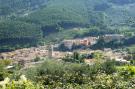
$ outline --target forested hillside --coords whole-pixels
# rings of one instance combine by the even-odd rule
[[[32,10],[37,9],[41,7],[46,5],[48,1],[49,0],[0,0],[0,15],[10,15],[14,13],[19,14],[24,14],[24,12],[26,12],[27,10],[27,12]]]
[[[6,43],[7,37],[9,38],[7,39],[18,38],[27,38],[28,36],[33,39],[34,35],[36,37],[35,38],[41,41],[50,42],[54,41],[56,42],[66,38],[74,38],[78,37],[91,36],[91,35],[96,36],[107,33],[120,33],[125,34],[129,33],[134,32],[134,20],[135,15],[134,11],[135,5],[134,0],[94,0],[96,1],[90,0],[0,0],[0,20],[5,23],[7,24],[0,28],[1,33],[0,39],[2,39],[1,45]],[[73,30],[74,28],[79,29],[81,28],[83,30],[78,30],[78,33]],[[6,36],[6,31],[9,32],[9,36]],[[124,32],[120,29],[127,29]],[[75,35],[70,35],[73,31]],[[25,29],[25,33],[22,34],[22,33]],[[13,41],[12,41],[11,43],[17,43]],[[35,44],[40,43],[39,41]],[[11,29],[15,29],[13,30],[11,32]],[[21,25],[16,25],[16,24],[20,24]],[[43,37],[43,40],[40,39]],[[66,36],[64,35],[66,32]],[[37,37],[37,35],[39,36],[41,37]],[[38,31],[40,32],[35,32]],[[43,34],[42,36],[40,35]],[[56,37],[53,36],[55,35]]]
[[[39,27],[38,27],[33,24],[26,23],[18,21],[12,21],[6,20],[4,21],[0,21],[0,51],[4,51],[13,50],[16,48],[28,47],[33,46],[34,46],[39,43],[39,42],[42,38],[42,33]]]
[[[135,1],[133,0],[109,0],[110,2],[120,5],[131,4],[135,3]]]

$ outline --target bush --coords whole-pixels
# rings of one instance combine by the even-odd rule
[[[112,61],[108,60],[102,64],[101,65],[101,71],[105,72],[107,74],[112,74],[116,72],[115,61],[113,59]]]
[[[39,57],[37,57],[32,61],[37,62],[41,60],[41,58]]]
[[[44,89],[42,85],[38,84],[34,84],[34,83],[28,80],[27,79],[23,74],[20,78],[21,79],[17,81],[11,80],[11,82],[9,78],[5,78],[5,80],[0,82],[0,88],[5,89]]]
[[[7,66],[11,64],[12,60],[11,60],[5,59],[7,60],[0,60],[0,65],[2,65]]]
[[[124,67],[119,67],[118,69],[120,76],[123,76],[127,81],[127,79],[135,77],[135,67],[133,66],[122,66]]]
[[[11,74],[10,71],[8,71],[5,67],[9,65],[10,63],[11,65],[11,60],[0,60],[0,81],[4,80],[5,77],[10,75]]]
[[[126,70],[129,75],[126,74],[125,74],[125,73],[123,69],[121,70],[115,67],[116,66],[114,61],[109,61],[102,63],[99,64],[97,63],[93,65],[91,65],[75,63],[66,62],[53,60],[46,60],[42,65],[35,68],[29,69],[27,69],[25,74],[32,80],[37,83],[39,83],[43,85],[45,89],[134,89],[135,87],[135,79],[134,81],[135,76],[130,77],[125,79],[125,77],[123,77],[126,75],[129,76],[133,73],[134,68],[127,68]],[[124,74],[124,76],[121,74]],[[117,71],[118,70],[120,71]]]
[[[72,56],[69,56],[69,55],[62,59],[62,60],[66,62],[79,63],[84,63],[84,59],[82,55],[81,56],[78,52],[74,52]]]

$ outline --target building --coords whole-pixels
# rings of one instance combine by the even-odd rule
[[[109,42],[114,40],[118,40],[119,41],[125,38],[124,35],[118,34],[107,34],[103,36],[103,38],[105,42]]]
[[[73,45],[77,45],[76,46],[80,45],[89,46],[93,45],[97,43],[98,37],[88,37],[84,38],[80,39],[82,38],[78,39],[68,40],[65,40],[62,42],[64,45],[65,46],[70,49],[71,49]]]
[[[53,55],[53,45],[48,45],[48,57],[51,59]]]
[[[72,49],[72,47],[75,42],[75,40],[66,40],[62,41],[62,44],[64,44],[64,46],[70,49]]]
[[[87,43],[84,45],[92,45],[96,44],[98,39],[100,38],[98,37],[89,37],[82,39],[86,41],[87,39]]]
[[[61,59],[68,55],[72,55],[74,53],[70,52],[65,52],[55,51],[52,53],[52,57],[56,59]]]
[[[118,40],[119,41],[123,39],[124,39],[124,35],[116,34],[106,34],[108,35],[104,35],[103,38],[105,42],[109,42],[114,40]]]

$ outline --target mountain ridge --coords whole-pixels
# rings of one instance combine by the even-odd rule
[[[39,41],[40,40],[44,40],[41,42],[48,41],[49,38],[49,42],[54,41],[54,40],[57,42],[56,38],[59,42],[60,40],[66,38],[66,37],[62,34],[67,32],[67,36],[71,35],[72,29],[73,28],[84,28],[84,34],[77,34],[80,33],[78,29],[78,33],[74,33],[71,38],[78,37],[82,37],[86,35],[89,36],[92,34],[95,36],[104,34],[109,33],[107,34],[116,33],[122,33],[122,34],[134,32],[134,22],[135,12],[134,14],[135,3],[131,4],[130,0],[127,1],[130,1],[126,3],[123,1],[124,4],[116,4],[121,2],[114,2],[111,0],[94,0],[96,1],[90,0],[61,0],[37,0],[39,1],[31,0],[16,0],[12,1],[6,0],[0,0],[0,17],[1,21],[5,21],[5,23],[9,23],[6,21],[10,21],[14,24],[12,24],[15,28],[14,32],[15,31],[20,30],[22,28],[20,24],[19,26],[21,27],[16,27],[16,22],[20,22],[24,24],[29,24],[29,26],[30,27],[27,27],[28,25],[23,25],[25,29],[29,28],[30,30],[32,33],[31,26],[35,25],[33,26],[37,29],[39,29],[39,30],[38,34],[34,33],[33,35],[39,35]],[[10,34],[5,33],[2,28],[0,28],[1,34],[4,36],[8,35]],[[18,39],[19,38],[21,33],[17,33],[14,35],[18,35],[16,39]],[[53,34],[57,35],[61,35],[56,37],[58,37],[58,38],[53,37]],[[121,31],[122,28],[127,29],[125,32]],[[8,27],[5,28],[10,28],[11,25],[4,25]],[[22,37],[26,37],[24,33]],[[0,39],[4,40],[4,38],[0,38]],[[94,34],[93,33],[93,32],[98,32]],[[10,33],[10,29],[6,29],[9,30]],[[7,41],[6,36],[5,38]],[[35,43],[38,44],[39,42]],[[13,37],[9,38],[12,39],[12,38]],[[39,34],[44,34],[42,35]]]

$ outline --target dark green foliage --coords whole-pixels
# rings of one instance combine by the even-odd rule
[[[89,80],[85,80],[86,76],[88,75],[84,76],[86,75],[83,75],[83,73],[87,67],[86,65],[76,64],[66,63],[62,62],[58,62],[53,60],[54,61],[46,61],[45,64],[44,62],[42,66],[37,69],[37,73],[39,74],[35,75],[37,79],[37,81],[42,82],[45,86],[49,85],[47,86],[52,86],[56,87],[58,85],[54,85],[57,84],[58,82],[62,83],[62,87],[65,84],[71,83],[78,84],[83,84],[87,81]],[[33,77],[32,79],[34,79]],[[29,71],[28,72],[29,74]]]
[[[29,24],[24,22],[16,21],[1,21],[0,24],[0,32],[1,36],[0,34],[0,39],[4,39],[8,38],[6,39],[11,38],[31,38],[35,39],[41,37],[41,33],[40,29],[33,24]]]
[[[109,0],[110,2],[120,5],[130,4],[135,3],[135,1],[133,0]]]
[[[4,80],[5,77],[6,79],[6,77],[11,75],[12,71],[7,70],[6,68],[10,63],[11,65],[11,60],[0,60],[0,81]]]
[[[60,43],[60,46],[58,48],[59,51],[72,51],[62,43],[61,45]]]
[[[135,76],[135,67],[130,65],[128,66],[126,66],[120,67],[118,71],[119,71],[121,76],[123,76],[125,80],[130,79]]]
[[[115,65],[116,67],[115,62],[113,59],[112,61],[108,60],[104,63],[100,65],[102,66],[101,69],[102,70],[107,74],[112,74],[116,72],[116,68]]]
[[[66,88],[64,89],[69,89],[69,87],[71,87],[77,89],[82,89],[82,86],[84,89],[84,87],[92,89],[110,89],[114,88],[122,89],[126,89],[131,87],[131,89],[134,89],[134,87],[128,86],[134,83],[133,76],[129,79],[127,80],[123,78],[125,77],[119,76],[124,71],[116,71],[116,66],[114,61],[108,61],[104,63],[91,65],[71,63],[67,63],[60,61],[51,60],[47,60],[40,66],[36,68],[28,69],[27,69],[25,74],[26,74],[28,78],[35,81],[37,84],[38,82],[43,84],[46,89],[50,88],[50,89],[54,88],[58,88],[59,87],[61,89]],[[127,72],[131,72],[131,70],[126,70]],[[133,72],[133,69],[132,70]],[[32,77],[33,76],[35,77]]]
[[[37,62],[41,60],[41,58],[40,57],[36,57],[36,58],[32,60],[35,62]]]
[[[131,37],[130,38],[125,40],[124,43],[124,44],[128,46],[131,45],[135,44],[135,40],[134,42],[135,38],[135,36]]]
[[[13,1],[9,0],[0,0],[0,15],[10,15],[12,13],[20,14],[24,14],[24,12],[31,10],[38,9],[38,8],[46,5],[49,0],[22,0],[24,1],[20,0],[11,0]]]
[[[134,60],[130,60],[131,65],[135,65],[135,60],[133,59]],[[135,59],[135,54],[134,57]]]
[[[104,39],[102,39],[102,38],[98,40],[97,44],[94,45],[89,48],[95,49],[99,49],[110,48],[114,49],[119,48],[121,48],[125,46],[126,42],[124,42],[124,40],[117,41],[119,40],[113,40],[109,42],[105,42]]]
[[[65,58],[61,59],[66,62],[79,63],[84,63],[84,59],[83,55],[78,54],[80,53],[74,52],[72,56],[66,56]]]
[[[38,29],[43,34],[44,40],[46,43],[53,42],[59,42],[64,39],[69,39],[87,36],[97,36],[107,34],[120,33],[128,35],[126,36],[131,36],[134,31],[133,26],[134,28],[134,6],[126,6],[130,3],[135,2],[132,0],[125,0],[121,2],[121,0],[94,0],[96,1],[90,0],[70,0],[72,1],[66,0],[35,0],[16,0],[12,1],[8,0],[0,0],[0,19],[2,20],[11,19],[15,21],[16,22],[15,24],[19,23],[23,24],[27,24],[31,25],[32,23],[32,27],[27,25],[28,29]],[[5,45],[1,47],[0,46],[0,51],[15,50],[13,49],[20,48],[34,46],[37,44],[37,40],[41,40],[41,38],[35,39],[31,41],[33,38],[29,38],[21,37],[22,38],[9,39],[16,43],[15,40],[18,42],[19,46],[14,44],[12,45]],[[108,44],[109,45],[116,44],[119,48],[122,44],[118,42],[113,42]],[[127,4],[124,6],[120,6],[123,8],[119,8],[119,5],[113,4],[111,3],[121,3]],[[27,30],[25,34],[26,37],[26,33],[31,34],[28,36],[35,34],[35,30],[27,32]],[[9,29],[11,30],[9,32],[11,36],[16,36],[15,34],[11,35],[11,32],[12,31],[12,33],[16,33],[17,31]],[[87,28],[83,30],[77,29],[77,31],[72,29],[75,28]],[[120,31],[123,30],[124,26],[127,26],[128,30]],[[19,40],[24,40],[26,41],[22,41],[21,46]],[[0,35],[0,39],[4,40]],[[10,35],[5,35],[3,35],[7,37]],[[28,43],[28,42],[32,43],[32,45]],[[9,42],[7,38],[6,40],[8,42]],[[34,33],[29,33],[29,32],[33,32]],[[20,28],[16,28],[14,29],[18,29]],[[40,28],[37,27],[40,26]],[[12,46],[15,45],[15,47]],[[7,26],[6,24],[5,27]],[[8,44],[10,43],[5,43]],[[25,45],[23,44],[26,43]]]
[[[39,43],[42,38],[42,33],[39,27],[34,25],[35,24],[30,24],[23,22],[17,21],[13,21],[7,20],[9,21],[1,21],[0,24],[0,49],[4,51],[4,50],[6,51],[7,49],[7,51],[11,49],[12,50],[16,48],[20,48],[24,47],[35,46],[38,44],[39,44]]]
[[[63,24],[64,26],[64,23],[70,24],[71,22],[71,25],[75,23],[79,25],[87,23],[87,18],[85,18],[81,15],[79,15],[73,11],[66,8],[52,7],[48,7],[46,8],[45,8],[41,10],[38,12],[32,14],[26,18],[24,19],[28,22],[31,22],[43,25],[43,26],[50,25],[54,25],[58,24],[61,25]],[[64,12],[66,13],[63,13]]]
[[[2,16],[10,14],[12,12],[11,8],[10,8],[6,6],[2,6],[4,7],[0,6],[0,15],[4,15]]]
[[[99,25],[99,27],[104,27],[101,29],[105,29],[103,24],[105,20],[105,15],[101,12],[96,13],[92,10],[92,6],[87,5],[87,3],[92,3],[88,1],[76,0],[72,1],[64,0],[37,0],[39,1],[23,0],[25,1],[17,0],[12,1],[6,0],[1,0],[0,5],[0,11],[3,16],[1,16],[2,21],[3,20],[0,24],[4,25],[1,28],[7,29],[2,31],[0,38],[1,43],[4,39],[7,42],[4,42],[4,47],[3,45],[0,47],[1,51],[8,51],[13,50],[17,48],[20,48],[34,46],[37,44],[37,40],[40,40],[41,40],[40,33],[41,32],[45,38],[46,43],[51,42],[57,42],[62,40],[66,38],[73,38],[83,36],[83,32],[81,31],[77,33],[75,32],[77,31],[72,31],[72,28],[77,28],[84,27],[82,28],[88,27],[92,25]],[[10,42],[9,40],[12,40],[13,44],[11,45],[6,45],[11,43]],[[5,19],[11,19],[15,21],[9,21],[9,22]],[[71,31],[65,31],[69,29],[71,29]],[[87,33],[88,29],[87,31],[84,31],[84,33]],[[25,41],[20,42],[18,41],[23,40]],[[22,23],[21,27],[18,26]],[[94,2],[95,5],[98,2]],[[38,28],[39,25],[42,28]],[[3,33],[7,33],[5,34],[3,36]],[[40,8],[41,9],[36,9],[36,8]],[[7,30],[11,29],[10,30],[10,31]],[[56,37],[53,36],[57,35],[56,36]],[[12,46],[15,45],[15,47]],[[19,32],[22,31],[21,33]],[[66,33],[67,35],[64,34]],[[33,38],[34,35],[34,40]],[[37,38],[38,35],[38,39]]]
[[[94,10],[97,11],[104,11],[110,8],[111,6],[106,3],[101,4],[95,5]]]

